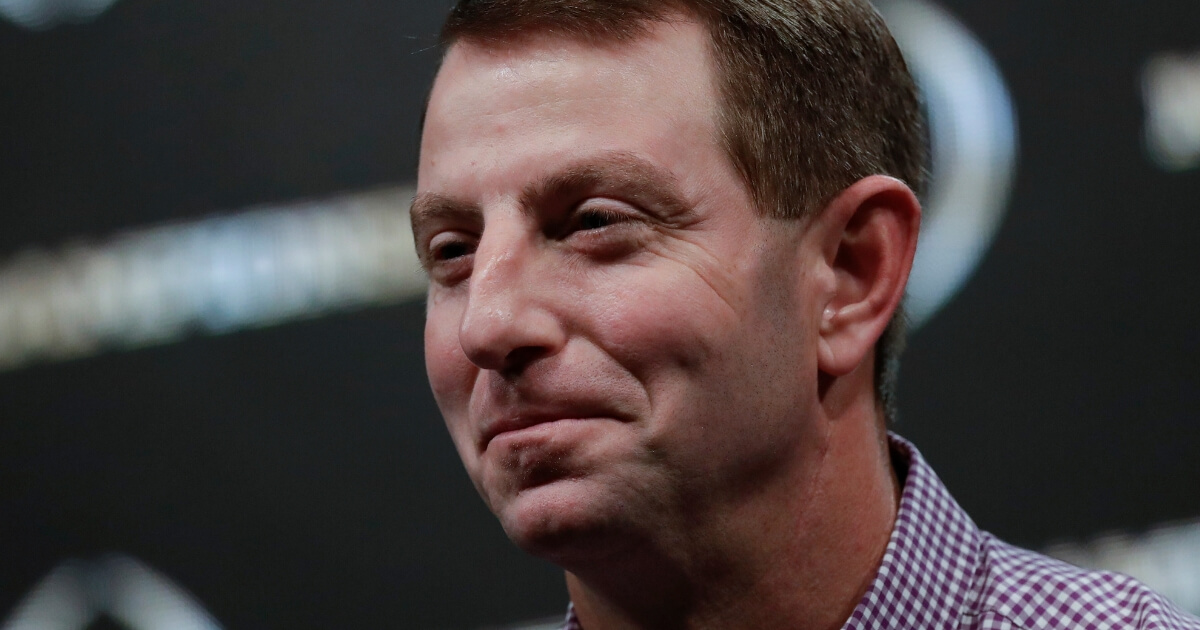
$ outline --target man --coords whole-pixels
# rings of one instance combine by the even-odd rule
[[[418,251],[430,275],[425,357],[434,394],[471,479],[516,545],[565,568],[572,605],[568,628],[1200,628],[1155,595],[1125,577],[1087,573],[1008,546],[975,528],[910,444],[886,434],[897,330],[893,323],[917,245],[924,142],[915,90],[894,43],[870,6],[863,0],[461,0],[445,26],[445,57],[428,104],[412,218]]]

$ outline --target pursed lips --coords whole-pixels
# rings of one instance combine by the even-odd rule
[[[603,419],[611,419],[620,421],[620,419],[611,414],[594,408],[590,409],[576,408],[553,412],[547,412],[521,413],[501,416],[498,420],[485,423],[481,432],[480,447],[481,452],[486,451],[492,440],[503,434],[522,430],[541,425],[563,421],[581,421]]]

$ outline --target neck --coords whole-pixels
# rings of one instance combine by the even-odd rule
[[[588,630],[607,630],[631,628],[682,629],[787,627],[802,630],[840,629],[868,588],[880,564],[895,521],[899,492],[877,406],[869,388],[852,388],[835,381],[825,393],[814,442],[795,465],[741,503],[691,518],[684,531],[664,531],[662,537],[596,566],[578,567],[567,573],[568,588],[583,627]]]

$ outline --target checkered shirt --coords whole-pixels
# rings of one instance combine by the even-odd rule
[[[845,624],[842,630],[1130,630],[1200,630],[1200,619],[1185,614],[1160,596],[1130,577],[1114,573],[1089,571],[1007,544],[979,529],[953,498],[913,445],[893,434],[890,438],[893,462],[904,486],[895,526],[876,578]],[[583,630],[571,609],[561,630]]]

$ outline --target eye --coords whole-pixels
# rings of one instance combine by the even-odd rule
[[[600,231],[616,225],[630,223],[635,217],[631,215],[632,210],[628,208],[623,204],[614,200],[598,198],[586,201],[575,207],[565,226],[565,234]]]
[[[469,275],[473,256],[477,246],[477,239],[461,232],[444,232],[435,236],[430,240],[422,257],[422,261],[432,280],[442,284],[453,284]]]
[[[461,240],[448,240],[445,242],[437,243],[435,238],[435,243],[431,243],[430,252],[431,259],[435,261],[448,261],[472,254],[474,250],[474,245]]]
[[[646,234],[647,224],[638,208],[614,199],[596,197],[575,206],[554,236],[575,251],[597,260],[611,261],[636,252]]]
[[[610,210],[593,208],[579,211],[577,222],[577,229],[582,230],[597,230],[627,220],[627,218],[619,213]]]

